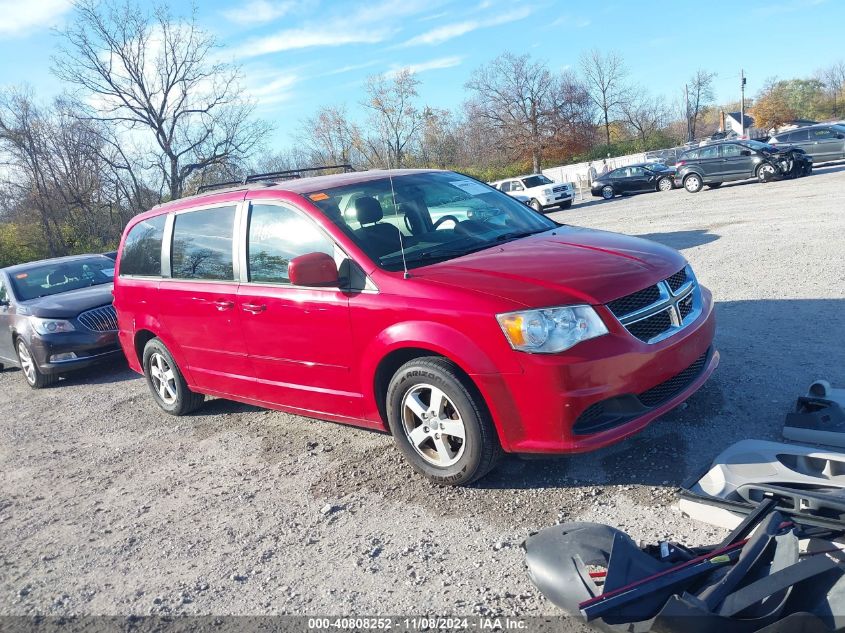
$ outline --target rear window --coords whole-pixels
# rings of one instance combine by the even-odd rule
[[[232,248],[235,207],[221,207],[178,214],[175,218],[171,255],[172,277],[179,279],[192,279],[233,281],[233,259]]]
[[[129,232],[125,240],[120,265],[120,275],[149,276],[160,277],[161,269],[161,249],[166,216],[162,215],[137,223]]]

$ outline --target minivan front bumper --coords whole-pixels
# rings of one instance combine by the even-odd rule
[[[509,452],[548,454],[586,452],[618,442],[640,431],[652,421],[685,401],[705,383],[719,363],[719,353],[713,347],[715,320],[711,293],[702,287],[702,311],[695,321],[672,336],[654,344],[640,342],[617,323],[613,324],[611,315],[602,313],[611,330],[609,334],[583,343],[562,354],[549,355],[527,354],[520,358],[524,371],[520,374],[474,376],[491,408],[504,450]]]

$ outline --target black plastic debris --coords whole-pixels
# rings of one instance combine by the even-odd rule
[[[725,541],[708,548],[690,548],[668,541],[640,548],[626,533],[605,525],[589,523],[568,523],[548,528],[530,536],[523,544],[530,578],[541,592],[563,611],[605,631],[684,633],[693,632],[745,633],[787,631],[827,632],[845,630],[845,555],[832,540],[845,536],[845,531],[808,526],[773,509],[776,504],[771,500],[761,503]],[[799,551],[799,542],[805,544],[804,551]]]
[[[798,398],[794,411],[787,414],[782,433],[784,438],[791,440],[838,447],[845,447],[845,412],[839,402],[821,397],[806,396]]]

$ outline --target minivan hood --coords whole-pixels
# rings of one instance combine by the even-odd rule
[[[73,318],[87,310],[102,306],[111,304],[113,300],[112,292],[113,284],[108,283],[70,291],[54,295],[21,302],[21,306],[26,308],[30,315],[45,318]]]
[[[649,286],[676,273],[686,265],[685,258],[675,250],[651,241],[615,233],[567,226],[520,239],[416,270],[413,276],[434,282],[477,291],[512,301],[528,307],[541,307],[570,304],[603,304]]]

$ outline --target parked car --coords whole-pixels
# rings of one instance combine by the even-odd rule
[[[125,229],[117,262],[115,296],[120,340],[133,370],[144,374],[157,405],[170,414],[183,415],[199,407],[205,394],[389,432],[412,467],[439,484],[465,484],[488,473],[502,453],[559,454],[593,450],[628,437],[685,400],[703,384],[719,362],[713,343],[715,326],[711,293],[699,284],[686,260],[671,248],[633,237],[560,225],[489,186],[452,172],[423,170],[357,172],[284,181],[269,180],[177,200],[134,218]],[[348,220],[338,204],[354,196],[357,218]]]
[[[500,180],[489,184],[495,188],[512,196],[527,196],[530,200],[530,205],[536,212],[543,212],[549,208],[558,207],[565,209],[570,208],[574,199],[574,189],[570,183],[556,183],[542,174],[533,174],[515,178]]]
[[[698,193],[705,185],[711,188],[718,188],[723,182],[755,178],[763,181],[783,177],[805,175],[812,171],[813,160],[798,148],[788,147],[779,148],[754,140],[718,142],[690,150],[681,155],[676,165],[677,172],[676,178],[689,193]]]
[[[112,286],[115,262],[101,255],[83,255],[32,262],[0,269],[0,365],[19,366],[30,387],[38,389],[55,383],[60,374],[119,357],[121,353],[117,337],[117,320],[112,304]]]
[[[804,150],[813,160],[817,164],[823,162],[845,159],[845,125],[812,125],[796,129],[776,135],[769,139],[769,144],[778,147],[784,145],[790,145]]]
[[[596,178],[591,184],[591,192],[593,196],[610,199],[617,195],[625,195],[655,191],[669,191],[675,187],[675,169],[659,163],[641,163],[618,168]]]
[[[117,251],[108,251],[110,252],[101,253],[106,257],[107,257],[112,260],[115,261],[117,257]]]

